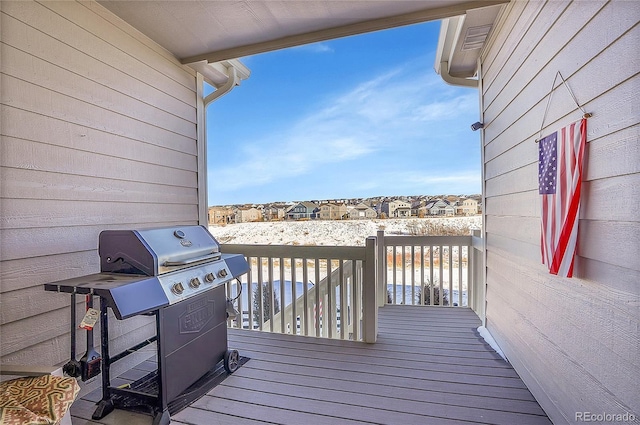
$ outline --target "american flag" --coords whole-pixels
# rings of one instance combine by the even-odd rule
[[[586,118],[567,126],[544,138],[539,143],[539,193],[542,197],[542,216],[541,240],[542,262],[547,265],[551,274],[567,277],[572,277],[574,259],[577,243],[583,158],[586,142]]]

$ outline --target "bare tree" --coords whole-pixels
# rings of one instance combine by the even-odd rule
[[[273,303],[273,310],[275,314],[280,313],[280,304],[270,283],[266,282],[262,284],[262,301],[263,311],[261,311],[260,306],[259,290],[258,290],[257,286],[253,293],[253,311],[254,319],[258,325],[266,321],[271,319],[271,303]]]
[[[418,304],[431,305],[440,305],[440,287],[437,280],[433,284],[427,283],[424,287],[424,294],[420,286],[416,291],[416,295]],[[449,305],[448,294],[448,290],[443,288],[442,299],[442,305],[445,306]],[[431,304],[431,289],[433,286],[433,304]]]

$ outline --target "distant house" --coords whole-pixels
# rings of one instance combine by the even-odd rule
[[[377,217],[377,213],[374,209],[364,203],[360,203],[355,206],[348,208],[348,217],[351,219],[372,219]]]
[[[211,225],[227,224],[231,222],[231,218],[233,215],[233,209],[226,207],[208,207],[208,224]]]
[[[384,201],[381,205],[381,213],[383,213],[389,218],[396,218],[411,217],[411,204],[407,202],[400,200],[394,200],[392,201]]]
[[[299,220],[302,219],[314,219],[318,218],[319,208],[317,204],[310,202],[299,202],[293,206],[287,211],[286,215],[287,219]]]
[[[478,206],[478,201],[472,198],[468,198],[460,201],[458,203],[455,207],[455,215],[475,215],[479,213]]]
[[[436,199],[438,200],[428,202],[426,206],[426,210],[428,211],[428,215],[435,216],[451,216],[455,215],[455,208],[446,200],[440,199]]]
[[[420,217],[424,217],[425,213],[425,209],[423,208],[426,204],[428,202],[424,199],[418,199],[411,202],[411,215],[414,216]]]
[[[250,208],[240,208],[235,210],[235,223],[241,223],[261,221],[262,217],[262,211],[254,207]]]
[[[282,205],[269,205],[264,207],[263,214],[264,220],[269,221],[276,221],[284,219],[286,212],[286,206]]]
[[[347,206],[344,204],[327,203],[320,206],[320,219],[325,220],[337,220],[347,218]]]

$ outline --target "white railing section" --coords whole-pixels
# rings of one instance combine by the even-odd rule
[[[477,313],[480,302],[476,294],[480,289],[477,259],[481,257],[476,253],[482,246],[478,230],[468,236],[386,236],[382,230],[377,233],[377,253],[378,259],[377,276],[379,305],[392,304],[421,305],[455,307],[473,307]]]
[[[236,282],[227,285],[227,296],[234,301],[236,308],[240,313],[235,320],[228,320],[231,327],[331,338],[358,340],[374,342],[377,331],[377,308],[375,274],[375,237],[367,238],[366,247],[312,246],[234,245],[228,244],[220,246],[223,252],[244,254],[250,265],[250,271],[241,277],[241,286]]]
[[[387,236],[380,230],[376,237],[367,238],[365,247],[245,245],[225,244],[220,247],[223,252],[244,254],[250,265],[250,271],[241,277],[241,285],[236,282],[227,284],[227,294],[240,314],[227,322],[229,327],[321,337],[376,342],[378,308],[388,304],[424,305],[448,307],[471,307],[482,320],[484,316],[485,296],[483,262],[483,241],[479,236],[481,231],[474,231],[468,236]]]

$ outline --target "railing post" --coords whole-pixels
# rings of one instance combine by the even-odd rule
[[[481,239],[482,235],[481,230],[471,230],[471,241],[469,265],[472,269],[471,273],[473,286],[471,290],[470,298],[474,301],[469,303],[471,307],[483,322],[484,327],[486,317],[485,314],[485,306],[486,292],[483,267],[484,269],[484,241]]]
[[[372,237],[366,238],[363,283],[363,342],[372,343],[376,342],[378,330],[378,302],[377,298],[378,292],[378,286],[376,280],[376,270],[375,266],[376,248],[376,239]]]
[[[386,268],[386,248],[384,240],[384,230],[378,230],[376,238],[376,277],[378,296],[378,306],[383,307],[387,299],[386,292],[386,280],[385,276]]]

